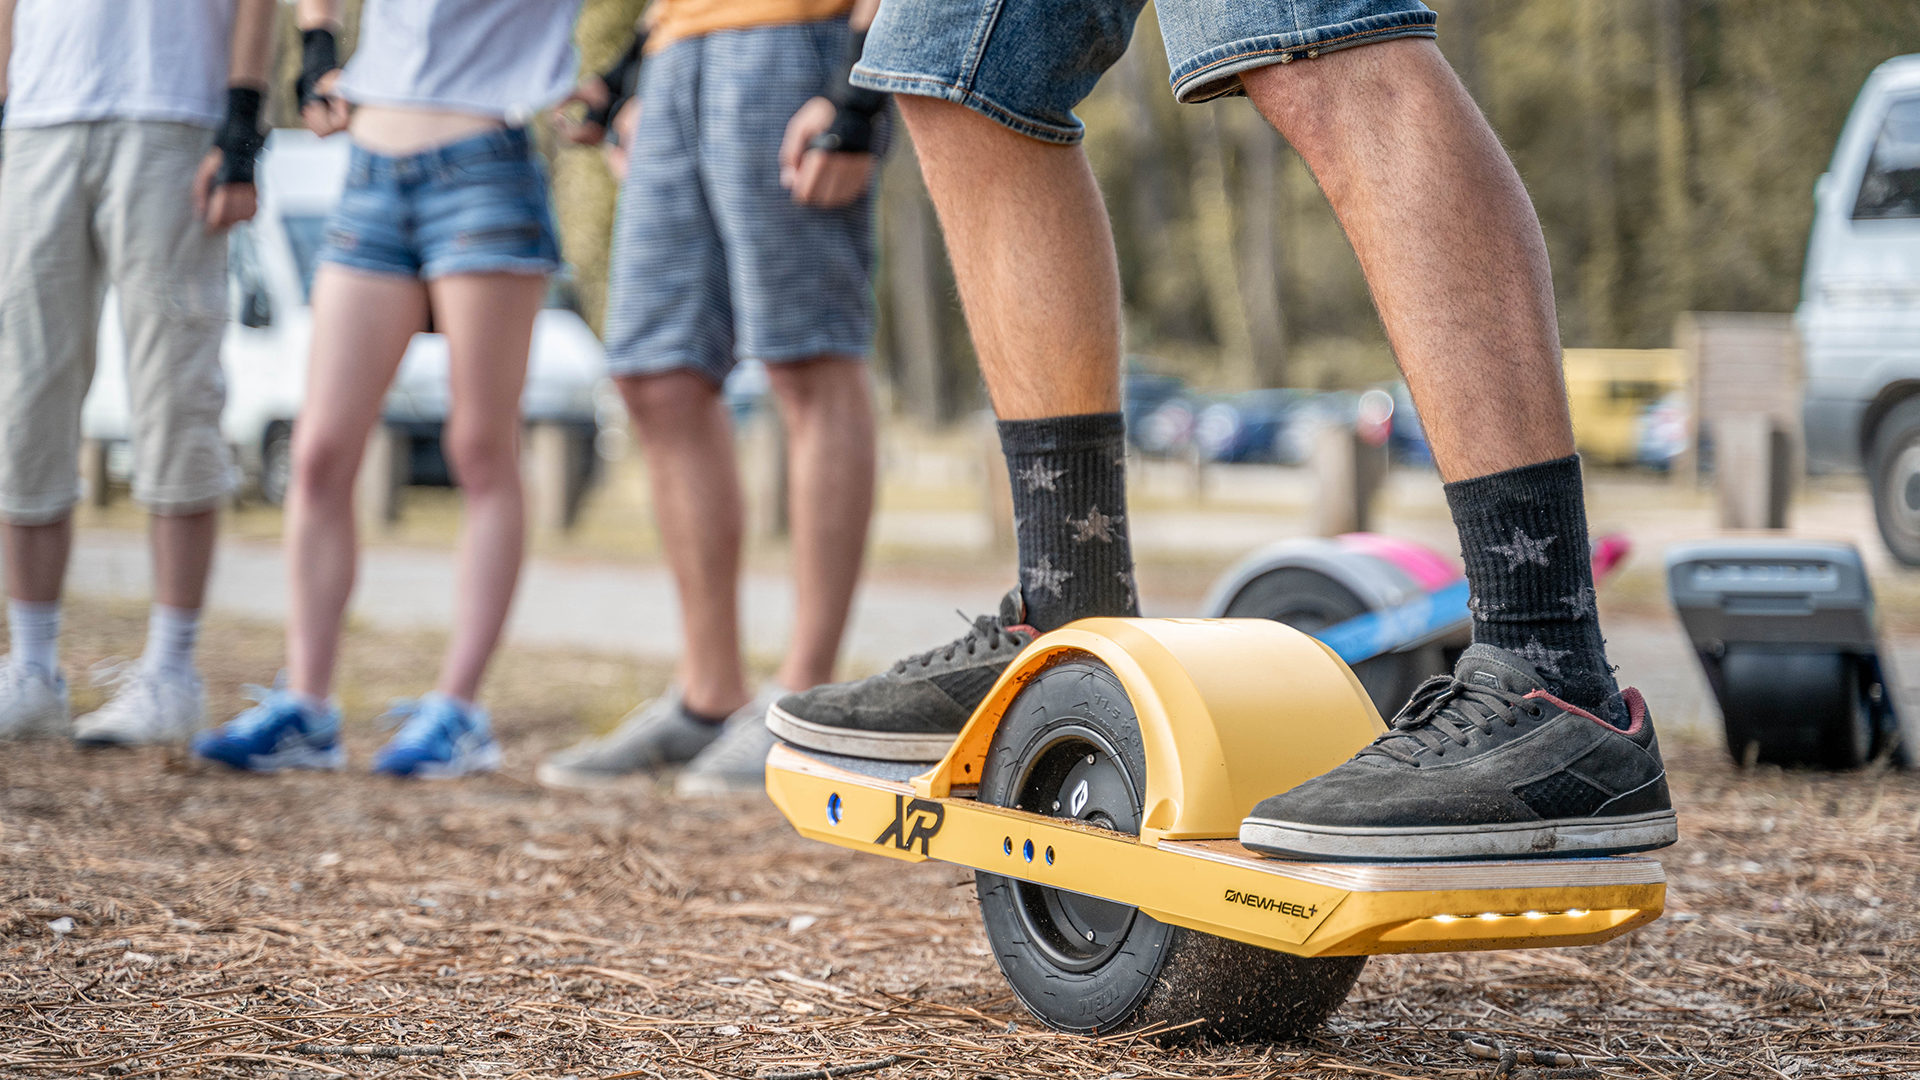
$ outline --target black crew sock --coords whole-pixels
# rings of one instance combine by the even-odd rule
[[[1021,588],[1028,623],[1044,633],[1081,617],[1138,615],[1138,607],[1125,514],[1124,421],[1118,412],[998,422],[998,431],[1010,476]]]
[[[1578,456],[1571,456],[1444,485],[1460,541],[1471,593],[1472,640],[1511,650],[1532,663],[1554,696],[1610,719],[1618,689],[1607,660],[1595,609],[1589,542]]]

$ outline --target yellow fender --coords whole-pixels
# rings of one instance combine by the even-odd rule
[[[1021,688],[1044,668],[1077,655],[1091,656],[1115,672],[1136,711],[1145,749],[1146,773],[1140,842],[1235,837],[1246,814],[1260,800],[1289,789],[1344,762],[1385,728],[1354,673],[1325,645],[1296,629],[1265,619],[1094,619],[1081,620],[1039,638],[1008,667],[938,766],[914,779],[916,795],[934,800],[977,787],[995,729]]]

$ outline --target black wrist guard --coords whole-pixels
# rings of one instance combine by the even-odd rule
[[[321,77],[339,67],[336,38],[333,32],[325,28],[302,30],[302,68],[295,85],[297,107],[303,111],[308,104],[325,100],[325,96],[317,92],[316,86]]]
[[[260,130],[260,115],[263,102],[262,91],[238,86],[228,88],[228,107],[225,121],[217,135],[213,146],[222,152],[222,160],[215,179],[217,184],[252,184],[255,180],[255,161],[264,143],[264,137]]]
[[[863,52],[867,32],[860,30],[850,32],[847,54],[842,62],[832,70],[824,95],[836,106],[836,115],[828,129],[810,140],[808,148],[839,152],[862,153],[872,151],[877,118],[886,108],[889,98],[885,93],[856,86],[850,82],[851,71]]]
[[[613,119],[628,100],[637,93],[639,75],[649,32],[642,28],[635,36],[629,46],[615,63],[600,74],[599,78],[609,91],[609,100],[603,108],[586,110],[585,119],[604,128],[610,128]]]

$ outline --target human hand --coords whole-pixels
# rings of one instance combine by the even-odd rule
[[[333,92],[340,76],[340,69],[335,68],[320,76],[314,83],[314,96],[301,108],[301,118],[311,132],[323,137],[347,129],[350,117],[350,105]]]
[[[809,143],[832,127],[837,111],[833,102],[824,97],[815,97],[804,104],[789,122],[780,151],[781,184],[789,190],[797,203],[823,209],[837,208],[851,204],[865,191],[873,171],[874,155],[867,152],[844,152],[810,148]]]
[[[583,145],[600,144],[608,134],[604,114],[613,101],[613,91],[601,77],[594,75],[581,80],[570,94],[552,110],[553,119],[561,135],[571,142]],[[581,107],[578,120],[568,111],[577,105]]]
[[[258,194],[254,183],[218,183],[218,177],[224,161],[223,151],[216,148],[209,151],[197,169],[192,194],[195,216],[204,222],[209,232],[222,232],[239,223],[253,218],[257,210]]]

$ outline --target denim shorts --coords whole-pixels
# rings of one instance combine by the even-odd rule
[[[560,267],[559,248],[544,173],[524,129],[507,127],[406,156],[386,156],[354,145],[345,191],[328,224],[320,259],[354,269],[430,280],[448,275],[501,272],[549,273]]]
[[[1144,0],[887,0],[877,15],[852,81],[870,89],[938,98],[962,104],[1022,134],[1049,142],[1076,143],[1085,129],[1072,111],[1092,90],[1102,73],[1123,55]],[[1325,52],[1400,37],[1435,37],[1436,14],[1416,0],[1158,0],[1157,10],[1171,70],[1171,86],[1178,101],[1195,102],[1241,92],[1239,74],[1256,67],[1316,59]]]
[[[605,341],[610,373],[618,377],[691,369],[718,385],[740,359],[777,363],[827,355],[862,357],[868,354],[875,325],[871,278],[875,263],[874,186],[844,208],[802,207],[780,183],[778,156],[785,130],[794,113],[828,84],[830,65],[847,50],[847,21],[831,19],[723,30],[679,40],[648,58],[641,72],[641,114],[618,204],[611,249]]]

